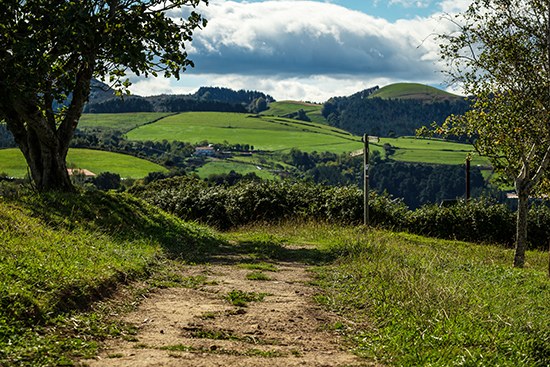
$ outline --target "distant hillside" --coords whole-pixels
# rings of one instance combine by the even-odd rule
[[[279,101],[270,103],[268,109],[260,113],[263,115],[267,115],[290,118],[326,124],[326,120],[322,115],[322,106],[323,105],[298,101]]]
[[[117,113],[140,112],[178,112],[201,111],[234,112],[250,112],[257,113],[267,108],[268,103],[276,101],[272,97],[261,92],[240,90],[236,91],[227,88],[211,87],[201,87],[195,94],[179,95],[161,95],[145,97],[134,95],[122,97],[117,97],[103,83],[97,82],[92,87],[90,99],[84,109],[84,113]]]
[[[390,137],[395,136],[409,136],[415,134],[416,129],[434,122],[441,123],[451,114],[462,114],[469,109],[469,103],[463,98],[432,87],[419,84],[399,83],[382,88],[376,87],[370,88],[347,97],[335,97],[330,99],[323,105],[322,114],[331,125],[353,133],[359,135],[366,133],[373,135]]]
[[[450,101],[462,100],[465,98],[427,85],[415,83],[395,83],[378,89],[371,94],[370,94],[369,98],[396,99],[405,99],[420,100],[425,102],[429,102],[449,100]]]

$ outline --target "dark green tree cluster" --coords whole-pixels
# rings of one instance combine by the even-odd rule
[[[255,91],[246,91],[242,90],[236,91],[226,88],[202,87],[196,93],[184,95],[162,95],[146,97],[137,96],[137,95],[122,97],[113,96],[106,99],[101,94],[98,100],[91,99],[84,109],[84,112],[91,113],[112,113],[135,112],[178,112],[201,111],[233,112],[244,113],[248,112],[257,113],[267,109],[267,103],[275,101],[272,97],[263,93]]]
[[[176,141],[170,142],[166,140],[160,141],[132,141],[126,140],[121,132],[115,131],[109,131],[105,132],[90,130],[92,131],[84,131],[78,130],[74,138],[71,142],[71,147],[78,148],[88,148],[127,154],[154,162],[167,167],[186,167],[186,158],[191,157],[194,152],[194,146],[188,143]]]
[[[16,146],[16,144],[12,134],[4,123],[0,123],[0,148],[12,148]]]
[[[392,197],[402,198],[409,208],[414,209],[429,203],[440,203],[444,200],[452,200],[465,197],[465,167],[458,165],[434,165],[393,161],[380,161],[371,168],[369,186],[379,192],[388,192]],[[473,196],[479,195],[486,186],[479,167],[472,167],[470,174],[470,182]]]
[[[436,165],[402,162],[390,160],[383,160],[378,152],[374,151],[370,156],[369,184],[372,189],[380,193],[386,192],[395,198],[400,198],[409,207],[413,209],[426,204],[434,203],[438,204],[444,200],[464,197],[465,191],[465,167],[458,165]],[[351,157],[347,154],[338,155],[330,152],[319,153],[315,152],[307,153],[293,148],[289,153],[282,156],[284,162],[298,168],[293,176],[320,184],[329,185],[357,185],[362,188],[363,182],[363,157]],[[471,167],[470,180],[472,196],[480,195],[488,189],[479,167]]]
[[[410,99],[394,99],[368,98],[378,88],[373,88],[347,97],[337,97],[329,99],[323,106],[322,113],[330,125],[340,128],[358,135],[362,135],[366,132],[375,136],[408,136],[415,135],[416,130],[427,124],[434,122],[441,123],[449,116],[453,114],[464,114],[469,108],[469,102],[462,99],[457,99],[437,101],[429,101]]]

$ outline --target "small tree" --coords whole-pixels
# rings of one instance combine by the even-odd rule
[[[452,116],[440,127],[435,127],[434,131],[441,134],[468,135],[473,139],[475,149],[481,154],[489,158],[495,171],[514,183],[518,199],[516,246],[514,266],[520,267],[524,266],[527,241],[527,222],[528,198],[538,189],[550,162],[550,76],[549,45],[550,39],[549,16],[549,2],[537,0],[474,0],[467,11],[451,19],[456,26],[456,33],[442,36],[441,54],[448,67],[448,72],[452,82],[460,82],[466,93],[474,97],[472,109],[462,116]]]
[[[28,164],[34,182],[39,191],[54,190],[71,191],[73,188],[66,169],[66,157],[71,139],[77,126],[83,107],[89,96],[91,78],[96,77],[112,84],[118,91],[126,91],[129,84],[124,78],[127,72],[155,76],[159,73],[177,78],[189,66],[193,66],[185,50],[185,43],[191,41],[193,31],[207,22],[195,11],[186,11],[185,19],[174,19],[167,13],[183,6],[195,7],[204,0],[152,0],[144,1],[98,0],[69,1],[65,0],[35,0],[31,1],[1,0],[0,8],[0,120],[5,120]]]

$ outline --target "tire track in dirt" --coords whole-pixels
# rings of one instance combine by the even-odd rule
[[[129,341],[118,339],[108,341],[97,359],[81,361],[90,367],[127,366],[187,366],[200,367],[223,366],[258,367],[270,366],[355,367],[376,365],[352,354],[346,346],[344,339],[333,327],[339,320],[337,316],[325,310],[313,300],[315,289],[310,284],[311,276],[307,265],[297,262],[274,262],[277,272],[263,272],[270,280],[251,280],[246,277],[254,271],[237,265],[241,262],[247,262],[245,258],[225,259],[211,264],[181,265],[181,277],[194,276],[204,280],[197,288],[166,288],[153,293],[133,312],[125,316],[124,320],[137,326],[138,330],[135,340]],[[263,301],[249,302],[243,307],[233,305],[226,299],[228,294],[235,291],[264,296]]]

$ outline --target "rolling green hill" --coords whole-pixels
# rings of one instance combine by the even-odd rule
[[[360,138],[340,129],[321,124],[276,117],[233,113],[211,112],[188,112],[164,118],[152,124],[141,126],[128,132],[127,137],[131,140],[151,140],[155,141],[170,140],[176,140],[194,143],[205,141],[212,143],[247,144],[254,146],[255,150],[276,151],[289,151],[294,147],[306,152],[317,151],[330,151],[340,153],[348,151],[353,151],[361,147]]]
[[[128,140],[137,140],[169,141],[176,140],[194,143],[205,141],[212,143],[249,144],[257,150],[274,151],[289,151],[294,147],[306,152],[318,151],[316,152],[329,151],[335,153],[352,152],[362,150],[361,138],[336,128],[321,124],[269,116],[218,112],[190,112],[165,117],[151,124],[141,125],[127,133]],[[384,156],[383,144],[389,144],[396,149],[392,158],[399,161],[442,164],[462,164],[472,147],[466,144],[454,143],[436,139],[419,139],[412,137],[402,137],[400,138],[381,138],[379,142],[371,144],[371,150],[378,151]],[[98,126],[109,126],[101,119],[104,114],[91,116],[87,115],[88,126],[93,127],[94,118]],[[487,165],[486,160],[474,155],[473,164]],[[105,119],[113,119],[112,115],[105,115]],[[238,169],[248,171],[250,167],[242,167]],[[128,127],[132,124],[124,122]]]
[[[86,149],[70,149],[67,159],[67,166],[70,168],[77,168],[86,169],[96,174],[103,172],[108,172],[117,173],[124,178],[141,178],[145,176],[150,172],[167,172],[167,169],[159,165],[146,160],[137,158],[129,155]],[[0,150],[0,172],[12,177],[24,177],[27,173],[27,166],[23,156],[19,149],[13,148]]]
[[[412,99],[428,101],[457,100],[465,98],[427,85],[415,83],[396,83],[381,88],[370,95],[369,98],[396,99]]]
[[[290,114],[294,113],[302,109],[310,119],[313,122],[321,123],[326,125],[326,119],[322,115],[322,105],[318,104],[309,103],[296,101],[280,101],[276,102],[269,103],[269,109],[265,111],[261,112],[261,115],[282,116],[286,116]]]
[[[172,113],[148,112],[137,112],[133,113],[113,113],[91,114],[83,114],[77,127],[82,130],[93,130],[91,129],[106,131],[114,131],[116,130],[126,132],[144,124],[150,123],[171,114]]]

